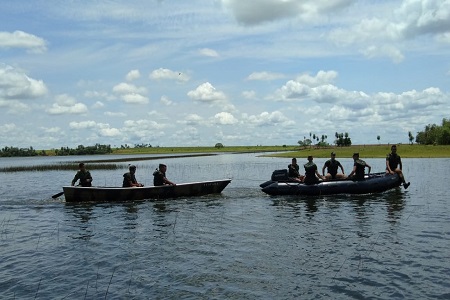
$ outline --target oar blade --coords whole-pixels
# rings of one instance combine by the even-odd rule
[[[62,192],[58,193],[52,196],[53,199],[57,198],[63,195],[64,193],[65,192]]]

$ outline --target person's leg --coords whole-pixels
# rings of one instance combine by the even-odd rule
[[[402,172],[403,171],[397,168],[397,169],[394,171],[398,174],[402,181],[404,188],[407,189],[409,187],[410,183],[411,182],[406,182],[406,181]]]

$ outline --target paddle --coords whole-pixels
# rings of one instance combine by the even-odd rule
[[[61,193],[58,193],[52,196],[53,199],[57,198],[64,194],[64,192],[59,192]]]

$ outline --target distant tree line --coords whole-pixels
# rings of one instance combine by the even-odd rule
[[[425,126],[424,131],[417,132],[416,139],[416,143],[426,145],[450,145],[450,119],[443,118],[441,126],[434,124]]]
[[[5,147],[0,150],[0,156],[3,157],[21,157],[36,156],[41,155],[45,156],[46,154],[44,150],[38,153],[33,147],[26,148],[10,147]]]
[[[152,145],[150,144],[146,144],[142,143],[140,144],[136,144],[135,143],[134,148],[152,148]]]
[[[62,147],[59,149],[55,149],[55,155],[59,156],[78,155],[88,155],[103,154],[107,154],[112,153],[112,150],[110,145],[106,145],[96,144],[93,146],[85,146],[81,145],[77,146],[77,148]]]

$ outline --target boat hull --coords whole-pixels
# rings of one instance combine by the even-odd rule
[[[363,180],[358,181],[348,180],[323,181],[317,184],[309,185],[293,182],[282,182],[274,181],[261,184],[262,191],[270,195],[300,195],[313,196],[322,195],[345,194],[361,194],[380,193],[397,187],[401,185],[401,178],[396,174],[394,175],[384,174],[376,174],[368,176]]]
[[[182,183],[175,185],[154,186],[144,187],[130,187],[126,188],[122,187],[91,187],[69,186],[64,186],[63,189],[66,202],[117,202],[152,199],[163,199],[183,197],[199,196],[211,194],[221,193],[224,188],[231,182],[231,179],[224,179],[222,180],[218,180],[187,183]]]

